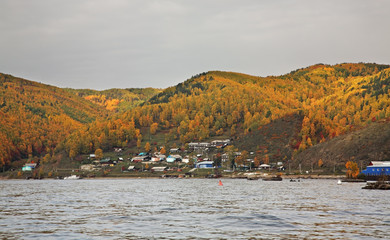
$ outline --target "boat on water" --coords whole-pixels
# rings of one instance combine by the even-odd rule
[[[80,176],[74,175],[70,175],[72,176],[64,177],[64,180],[75,180],[80,179]]]
[[[272,176],[264,178],[263,177],[263,181],[282,181],[283,180],[281,176]]]
[[[300,182],[302,180],[298,179],[292,179],[291,177],[290,182]]]

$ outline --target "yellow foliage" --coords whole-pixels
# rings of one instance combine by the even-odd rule
[[[323,165],[323,161],[324,160],[320,159],[318,161],[318,167],[322,167]]]
[[[357,177],[359,173],[359,169],[357,163],[352,161],[348,161],[345,166],[346,166],[347,170],[346,174],[347,178],[357,178]]]
[[[145,145],[145,151],[148,152],[150,151],[151,147],[149,142],[148,141]]]
[[[96,149],[95,154],[96,158],[99,159],[103,158],[103,150],[101,149]]]

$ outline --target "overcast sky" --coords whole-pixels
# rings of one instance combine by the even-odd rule
[[[98,89],[144,87],[164,88],[175,85],[199,73],[212,70],[220,70],[240,72],[258,76],[281,75],[296,69],[319,63],[335,64],[345,62],[372,62],[390,64],[390,1],[385,0],[192,0],[11,0],[0,0],[0,72],[60,87],[85,88]]]

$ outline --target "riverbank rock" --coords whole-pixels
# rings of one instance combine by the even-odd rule
[[[390,190],[390,183],[386,182],[368,182],[370,183],[366,183],[368,184],[361,189],[368,189],[385,190]]]

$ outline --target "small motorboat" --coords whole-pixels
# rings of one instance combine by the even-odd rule
[[[75,180],[80,179],[80,176],[74,175],[70,175],[72,176],[64,177],[64,180]]]
[[[337,185],[341,185],[342,183],[341,179],[340,181],[339,179],[337,182]]]

